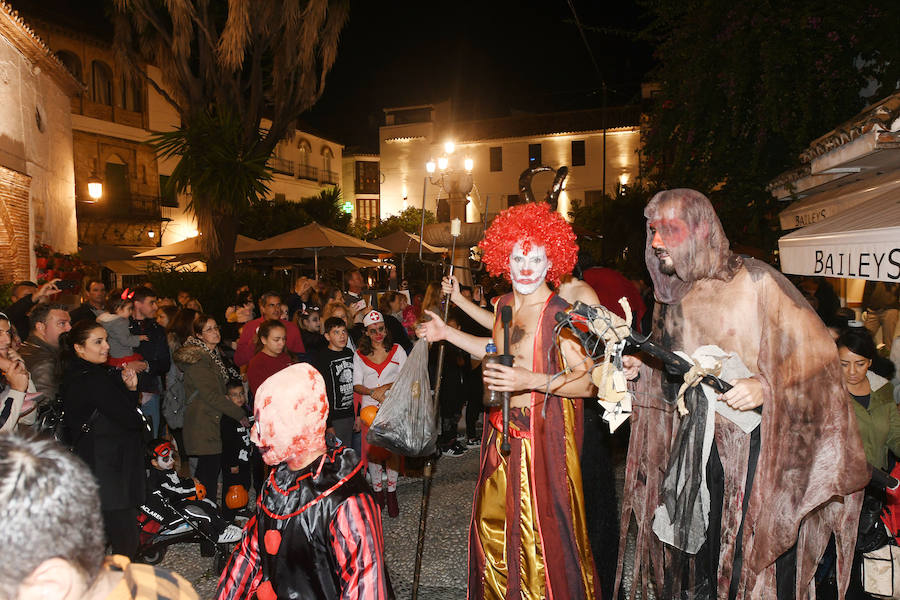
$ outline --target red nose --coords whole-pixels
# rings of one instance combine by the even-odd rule
[[[521,276],[526,277],[528,277],[532,275],[533,271],[530,269],[524,269],[520,271]]]

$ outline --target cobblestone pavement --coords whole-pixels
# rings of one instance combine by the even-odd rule
[[[466,599],[467,534],[473,494],[478,471],[479,450],[475,447],[459,457],[443,457],[436,464],[428,515],[419,591],[421,600],[462,600]],[[410,598],[413,578],[422,492],[421,473],[411,472],[411,476],[399,478],[398,493],[401,513],[397,519],[390,519],[384,511],[383,519],[386,559],[397,598],[403,600]],[[181,544],[170,548],[161,566],[176,571],[192,582],[202,599],[212,599],[219,575],[213,572],[213,559],[200,556],[199,544]],[[624,448],[614,454],[617,495],[620,502],[624,479]],[[625,556],[626,564],[634,557]],[[631,582],[624,582],[627,588]]]
[[[466,596],[466,541],[473,492],[478,470],[478,449],[471,449],[459,457],[443,457],[436,465],[431,493],[419,591],[421,600],[464,600]],[[398,483],[398,494],[401,512],[398,518],[391,520],[384,511],[383,518],[386,558],[397,599],[410,598],[413,577],[422,493],[422,477],[401,477]],[[213,572],[213,559],[201,557],[198,544],[183,544],[171,546],[160,566],[177,572],[192,582],[201,598],[212,599],[219,574]]]

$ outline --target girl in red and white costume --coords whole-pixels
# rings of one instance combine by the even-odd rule
[[[396,379],[407,357],[406,352],[398,345],[393,343],[387,330],[382,313],[372,310],[363,319],[365,334],[360,340],[359,347],[354,356],[354,391],[362,396],[361,407],[379,406]],[[398,517],[399,507],[396,495],[396,487],[400,457],[382,448],[370,445],[364,445],[364,453],[368,461],[368,468],[376,498],[383,508],[387,504],[389,517]],[[387,469],[387,494],[384,493],[382,478],[383,468]]]

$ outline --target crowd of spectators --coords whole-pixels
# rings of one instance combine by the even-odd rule
[[[352,271],[336,286],[301,276],[289,292],[263,291],[257,297],[245,286],[235,291],[234,299],[223,315],[204,314],[199,299],[184,291],[163,298],[148,284],[110,291],[101,279],[85,279],[79,303],[62,304],[58,283],[21,282],[12,287],[9,304],[0,315],[0,367],[2,378],[0,423],[3,431],[44,432],[71,446],[99,482],[100,518],[107,544],[117,555],[134,556],[139,543],[137,514],[149,491],[145,479],[147,438],[170,438],[177,458],[174,466],[181,477],[193,477],[221,506],[228,519],[241,515],[240,510],[225,510],[225,496],[235,485],[246,491],[260,488],[264,468],[249,439],[255,391],[269,376],[296,362],[310,362],[319,369],[327,383],[330,407],[328,430],[335,440],[355,449],[365,460],[378,454],[370,473],[381,504],[394,517],[399,511],[394,493],[398,471],[404,467],[400,458],[364,448],[365,425],[358,417],[363,406],[379,406],[415,341],[415,328],[425,305],[440,311],[440,284],[430,284],[417,293],[404,282],[400,289],[377,293],[367,289],[360,271]],[[454,394],[441,447],[452,457],[465,452],[465,444],[449,451],[456,440],[450,420],[461,421],[462,394]],[[468,356],[452,354],[453,368],[445,370],[445,378],[463,368],[469,379],[481,381]],[[481,411],[480,401],[468,414],[467,433],[471,446],[478,443],[476,428]],[[365,373],[375,374],[375,384]]]
[[[86,280],[81,304],[61,305],[54,281],[39,286],[26,281],[13,286],[10,303],[0,314],[0,425],[3,431],[33,432],[53,425],[52,415],[63,415],[67,442],[88,467],[98,483],[99,515],[107,544],[116,553],[133,557],[138,544],[136,514],[146,495],[144,437],[171,438],[178,459],[174,465],[181,477],[194,477],[222,507],[228,521],[242,513],[225,507],[225,496],[236,486],[245,492],[262,486],[264,468],[256,448],[249,443],[255,392],[268,377],[297,362],[309,362],[320,371],[326,383],[329,403],[328,430],[335,440],[355,449],[364,462],[378,502],[392,518],[400,512],[395,492],[402,459],[364,442],[367,427],[416,342],[415,329],[427,309],[443,315],[445,302],[450,301],[448,324],[476,334],[485,334],[493,319],[491,299],[505,290],[487,277],[477,286],[432,282],[417,289],[369,291],[359,271],[352,271],[339,286],[301,277],[290,292],[262,291],[257,298],[246,286],[235,291],[234,299],[223,315],[204,314],[199,301],[184,291],[165,299],[147,285],[108,292],[102,280]],[[797,284],[834,334],[868,458],[873,465],[889,469],[888,454],[900,450],[900,417],[896,407],[896,368],[885,356],[894,338],[888,333],[896,320],[896,287],[867,285],[865,321],[856,321],[856,313],[839,305],[830,284],[803,280]],[[482,382],[479,363],[452,346],[447,348],[442,374],[440,448],[447,457],[459,456],[480,444]],[[652,309],[652,297],[631,289],[636,324]],[[585,282],[608,271],[594,267],[581,272]],[[880,329],[883,348],[880,354],[872,334]],[[465,435],[457,435],[465,411]],[[432,387],[437,374],[432,354]]]

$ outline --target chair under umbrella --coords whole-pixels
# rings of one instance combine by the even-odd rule
[[[296,257],[313,256],[315,263],[315,277],[318,278],[318,260],[320,256],[344,256],[375,255],[389,253],[387,249],[364,241],[314,222],[310,224],[263,240],[251,251],[243,254],[244,256],[267,257]]]

